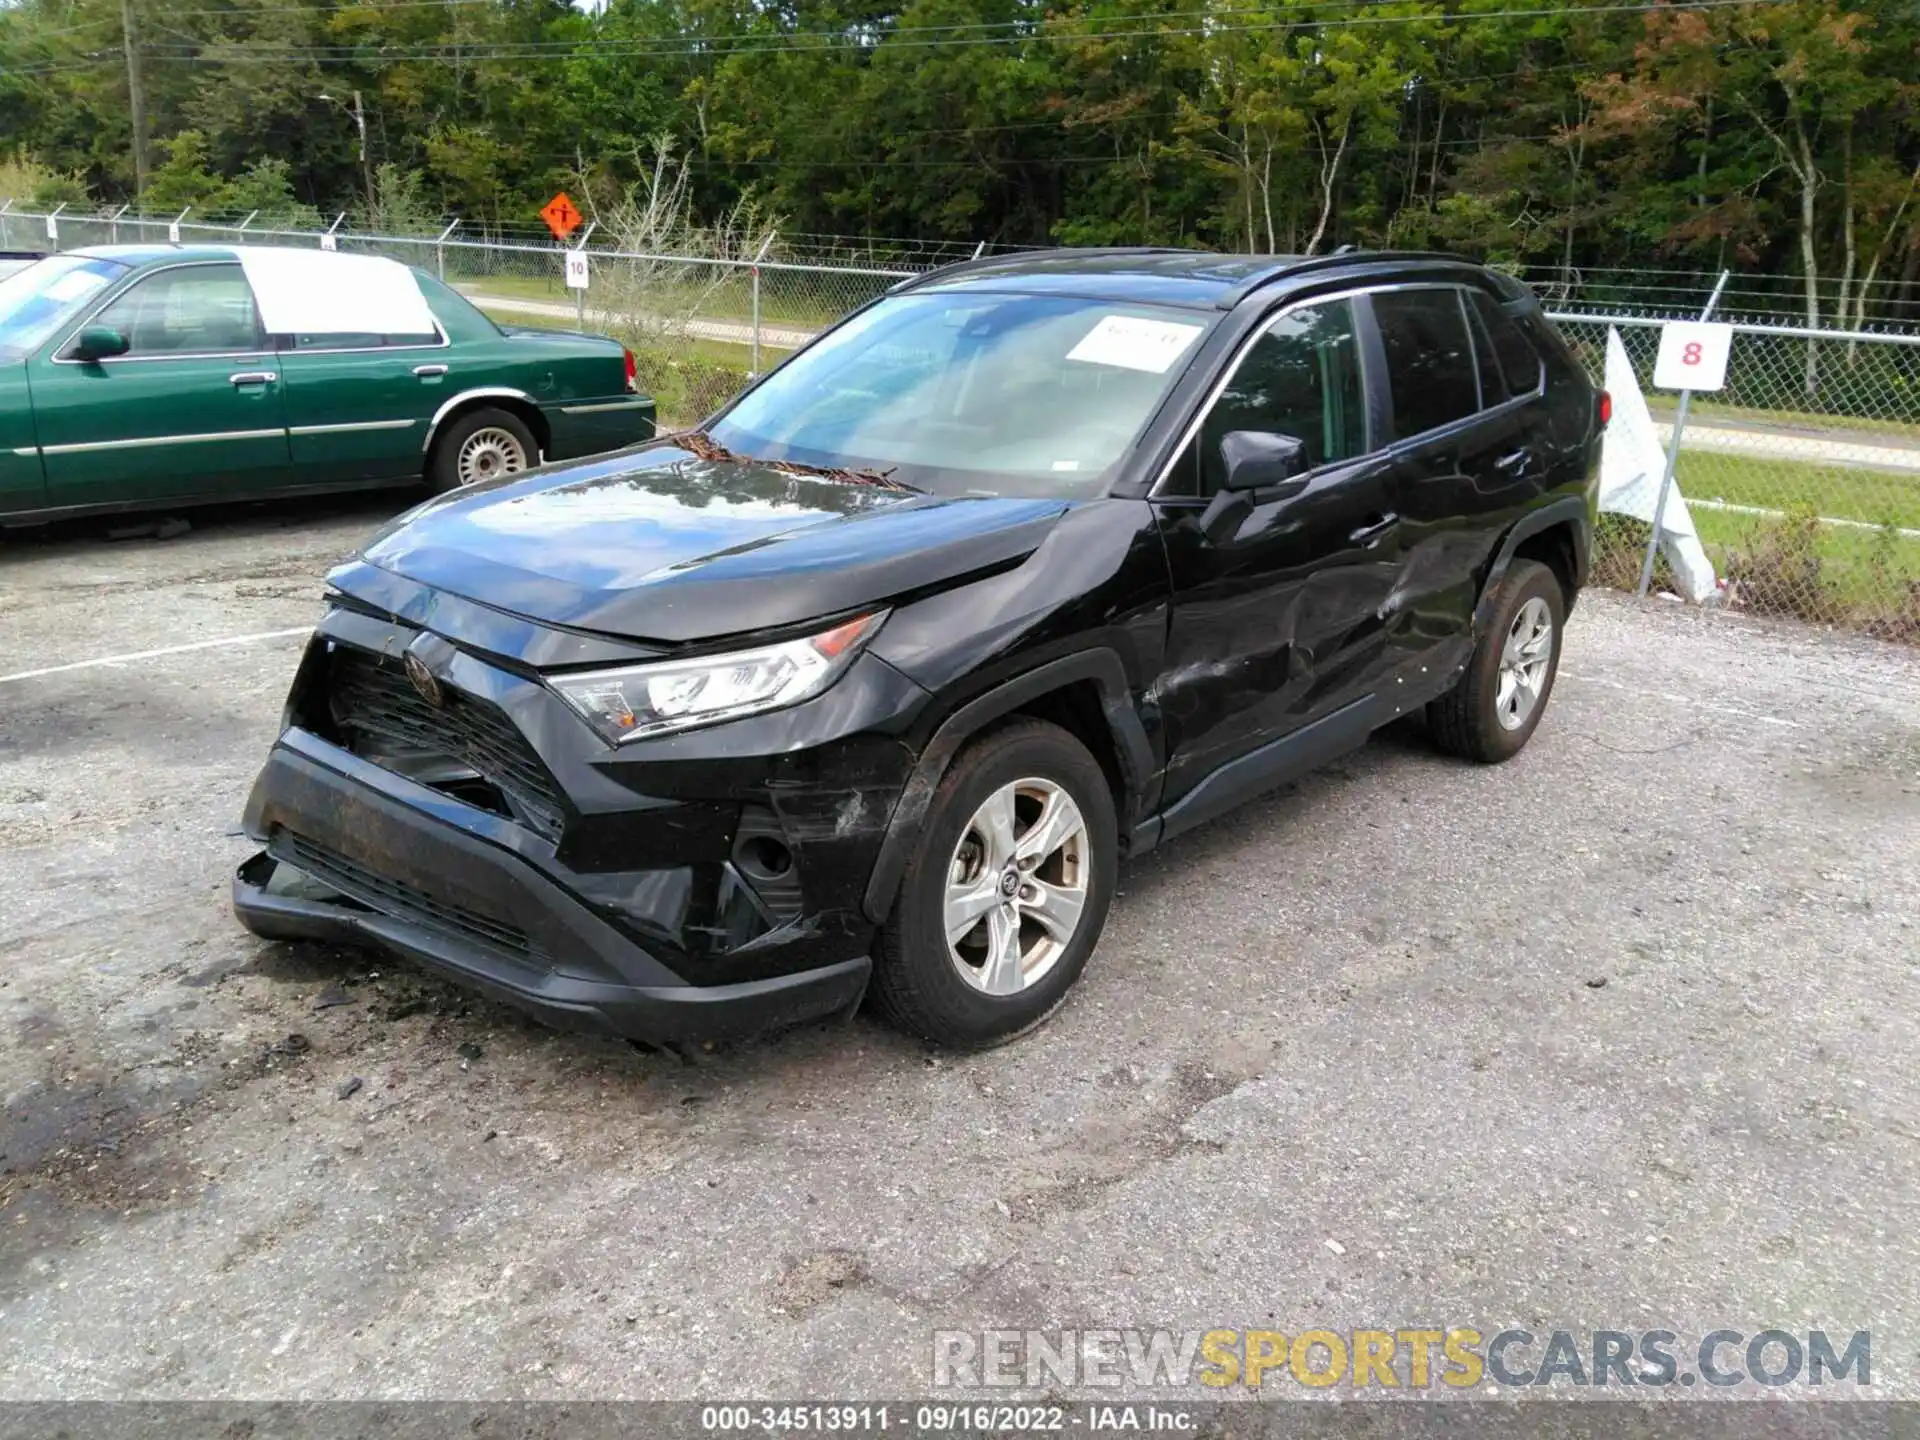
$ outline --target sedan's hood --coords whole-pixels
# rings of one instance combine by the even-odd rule
[[[404,517],[367,547],[365,561],[423,584],[539,621],[642,640],[680,643],[792,624],[935,587],[1018,561],[1032,552],[1068,505],[1065,501],[982,497],[951,499],[896,492],[877,486],[786,474],[753,463],[709,463],[664,444],[439,498]]]

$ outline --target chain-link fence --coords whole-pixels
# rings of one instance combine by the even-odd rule
[[[1920,643],[1920,336],[1808,331],[1788,326],[1742,323],[1735,325],[1725,389],[1693,398],[1675,465],[1676,490],[1719,580],[1719,603],[1753,612],[1792,616]],[[1662,319],[1562,313],[1554,315],[1560,331],[1602,384],[1609,328],[1618,332],[1663,444],[1670,444],[1676,397],[1650,387]],[[1606,516],[1595,561],[1600,581],[1632,587],[1639,577],[1649,527],[1623,516]]]
[[[1718,581],[1714,602],[1920,642],[1920,335],[1803,329],[1782,321],[1792,288],[1772,277],[1747,277],[1725,292],[1736,322],[1726,388],[1695,399],[1676,460],[1676,488]],[[810,336],[903,278],[984,250],[814,236],[785,237],[758,259],[638,253],[589,244],[590,288],[573,292],[563,282],[563,246],[522,229],[480,235],[457,223],[427,235],[367,235],[336,224],[327,232],[241,215],[34,214],[0,207],[0,250],[36,250],[146,241],[298,244],[384,254],[439,276],[502,323],[614,333],[634,350],[642,386],[655,397],[664,426],[693,424]],[[1651,310],[1629,308],[1630,276],[1575,283],[1561,275],[1544,290],[1550,312],[1597,382],[1604,384],[1608,329],[1617,329],[1663,445],[1670,441],[1674,397],[1652,390],[1651,373],[1662,322],[1695,314],[1703,294],[1681,276],[1638,281],[1677,287]],[[1645,521],[1610,515],[1602,523],[1595,578],[1630,587],[1637,581],[1649,529]],[[1670,582],[1663,561],[1655,583]]]

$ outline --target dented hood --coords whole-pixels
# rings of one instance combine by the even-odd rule
[[[1060,500],[982,497],[944,498],[822,478],[789,475],[749,462],[706,462],[668,444],[456,492],[415,509],[377,537],[362,555],[367,562],[426,585],[541,622],[670,645],[788,625],[948,584],[1022,560],[1034,550],[1069,504]]]

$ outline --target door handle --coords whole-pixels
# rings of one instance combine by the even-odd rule
[[[1352,531],[1349,537],[1350,543],[1364,547],[1370,547],[1386,536],[1398,522],[1397,514],[1389,512]]]
[[[1503,474],[1514,475],[1522,473],[1529,467],[1532,457],[1532,451],[1523,448],[1499,457],[1494,463],[1494,468]]]
[[[448,373],[449,365],[442,363],[416,365],[412,370],[412,374],[423,379],[441,377]]]
[[[229,376],[230,384],[237,386],[271,384],[277,380],[276,372],[259,371],[257,372],[237,372]]]

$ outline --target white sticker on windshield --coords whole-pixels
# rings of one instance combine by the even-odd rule
[[[1203,326],[1109,314],[1101,319],[1066,357],[1070,360],[1111,366],[1164,375],[1198,334]]]

